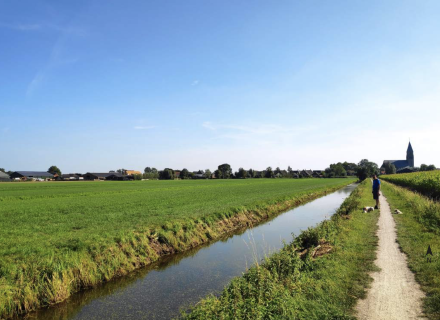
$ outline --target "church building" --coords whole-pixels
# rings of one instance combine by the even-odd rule
[[[382,165],[383,168],[385,164],[389,163],[393,164],[396,168],[397,171],[402,170],[406,168],[414,168],[414,153],[410,141],[407,150],[406,160],[384,160],[384,161]]]

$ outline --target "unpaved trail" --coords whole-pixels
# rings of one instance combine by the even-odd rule
[[[416,282],[413,274],[408,268],[405,254],[401,252],[396,241],[396,237],[395,223],[388,203],[385,197],[381,194],[380,199],[381,212],[378,223],[379,227],[378,234],[379,239],[377,257],[375,263],[382,271],[372,273],[373,283],[367,294],[366,299],[359,301],[356,307],[357,315],[358,319],[385,319],[389,320],[394,319],[424,319],[422,312],[422,299],[424,295],[419,286]]]

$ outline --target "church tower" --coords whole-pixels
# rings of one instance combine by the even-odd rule
[[[410,141],[408,146],[406,159],[408,163],[408,164],[410,167],[414,167],[414,154]]]

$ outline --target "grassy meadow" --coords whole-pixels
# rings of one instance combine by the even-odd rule
[[[379,214],[378,210],[366,214],[362,212],[361,207],[372,204],[371,189],[371,181],[365,180],[344,202],[330,220],[324,221],[317,226],[304,231],[281,251],[272,255],[250,269],[241,277],[235,278],[224,290],[220,296],[210,296],[201,301],[187,313],[182,314],[184,319],[300,319],[355,319],[353,309],[358,299],[365,296],[365,289],[371,280],[368,273],[376,269],[374,264],[377,241],[376,231]]]
[[[427,296],[424,301],[424,311],[429,319],[440,319],[440,208],[440,203],[429,199],[404,188],[386,182],[382,184],[382,190],[387,198],[392,210],[398,209],[404,213],[400,215],[394,215],[397,227],[398,242],[403,252],[405,252],[408,258],[408,264],[410,268],[415,274],[416,280],[421,284],[421,288],[426,292]],[[432,251],[433,256],[426,255],[429,245]],[[431,261],[427,262],[429,256]]]
[[[74,292],[124,274],[132,270],[155,260],[162,255],[185,250],[215,238],[237,227],[253,223],[353,182],[349,179],[251,179],[245,180],[153,181],[119,182],[59,182],[37,183],[0,183],[0,318],[27,311],[64,300]]]

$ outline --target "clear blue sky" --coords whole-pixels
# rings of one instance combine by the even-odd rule
[[[355,162],[367,158],[380,164],[385,159],[404,159],[409,137],[414,147],[416,166],[424,162],[440,165],[440,151],[438,146],[440,106],[440,1],[111,1],[0,1],[0,166],[10,170],[46,170],[51,165],[57,165],[64,172],[106,171],[119,168],[143,170],[146,166],[213,170],[218,164],[229,162],[235,170],[239,167],[261,169],[271,166],[323,169],[331,163],[345,160]]]

